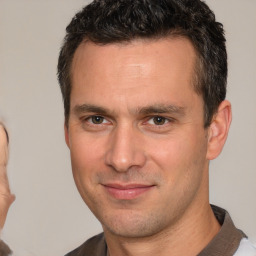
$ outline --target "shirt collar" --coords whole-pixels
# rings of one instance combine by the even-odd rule
[[[241,239],[246,236],[243,232],[236,228],[228,212],[221,208],[213,205],[211,205],[213,211],[216,218],[220,224],[221,228],[217,235],[213,238],[209,244],[197,255],[200,256],[231,256],[235,253],[239,246]]]
[[[217,235],[213,238],[210,242],[197,256],[233,256],[237,250],[239,246],[240,242],[242,238],[247,237],[243,232],[236,228],[228,212],[221,208],[213,205],[211,205],[213,211],[216,218],[220,224],[221,228]],[[75,250],[79,254],[69,254],[72,255],[107,255],[107,247],[104,236],[104,233],[102,233],[88,240],[82,247]]]

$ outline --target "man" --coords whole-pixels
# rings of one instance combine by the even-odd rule
[[[67,33],[59,56],[58,75],[64,102],[65,114],[65,138],[71,154],[72,168],[75,181],[82,198],[101,223],[104,233],[90,239],[78,248],[66,255],[108,255],[112,256],[133,255],[242,255],[245,249],[247,255],[256,255],[256,251],[246,238],[244,233],[236,229],[226,211],[209,204],[209,162],[220,154],[226,140],[231,120],[231,105],[226,99],[227,59],[224,32],[221,24],[215,21],[214,15],[205,3],[198,0],[189,1],[173,0],[130,0],[122,1],[98,0],[90,4],[75,16],[67,28]]]

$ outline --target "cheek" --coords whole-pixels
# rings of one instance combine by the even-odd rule
[[[169,202],[165,207],[166,212],[173,211],[173,215],[178,214],[180,208],[182,209],[189,204],[200,189],[204,184],[203,179],[205,170],[207,169],[207,165],[205,156],[207,147],[206,141],[195,134],[189,134],[192,136],[187,137],[178,136],[174,139],[163,141],[154,155],[154,162],[157,166],[157,169],[161,170],[162,175],[162,179],[164,183],[160,188],[161,189],[162,201]]]
[[[97,160],[102,159],[103,155],[103,148],[102,141],[101,139],[96,137],[90,136],[83,132],[79,132],[71,136],[71,144],[70,146],[71,158],[74,164],[75,165],[80,167],[89,168],[93,166],[94,164],[97,165],[99,164]]]
[[[203,132],[197,130],[199,129],[194,129],[191,131],[187,131],[181,132],[167,138],[163,139],[160,141],[154,141],[147,147],[152,149],[149,154],[154,163],[156,163],[161,170],[163,170],[163,174],[168,182],[177,183],[177,179],[182,179],[184,176],[196,174],[194,172],[201,172],[205,168],[207,145],[207,141],[205,137],[197,134],[203,134]]]
[[[72,143],[70,148],[72,169],[74,180],[76,184],[78,190],[80,194],[84,201],[93,212],[93,208],[97,201],[96,199],[100,197],[97,194],[97,190],[98,180],[97,171],[102,168],[103,170],[102,162],[100,162],[101,156],[96,143],[91,143],[91,141],[87,139],[82,136],[77,136],[72,138]]]
[[[148,145],[150,158],[162,168],[160,169],[166,169],[168,170],[169,168],[175,170],[177,166],[185,164],[185,163],[189,157],[188,154],[190,154],[189,150],[189,145],[186,143],[180,138],[176,137],[177,138],[166,138],[160,141],[153,141],[149,146]]]
[[[96,174],[99,169],[103,168],[102,163],[103,156],[102,149],[97,141],[98,140],[93,140],[87,137],[82,133],[81,134],[77,134],[71,138],[71,143],[70,148],[71,156],[72,170],[75,182],[81,194],[83,190],[90,190],[97,182],[97,176]]]

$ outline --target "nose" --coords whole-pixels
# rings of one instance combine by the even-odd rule
[[[134,129],[130,127],[116,127],[115,131],[113,131],[110,137],[109,148],[110,149],[106,152],[106,156],[105,160],[107,165],[112,167],[115,171],[120,172],[127,172],[130,168],[134,167],[141,168],[145,164],[146,160],[146,156],[143,149],[143,143],[141,143],[140,136],[141,136],[138,131],[134,131]]]

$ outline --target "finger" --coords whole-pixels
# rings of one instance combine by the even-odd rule
[[[0,124],[0,228],[1,230],[5,222],[8,210],[10,206],[15,199],[15,197],[10,191],[6,167],[7,167],[9,151],[8,148],[8,134],[3,124]]]
[[[3,124],[0,124],[0,194],[3,195],[9,196],[10,193],[9,184],[8,180],[6,167],[8,162],[8,151],[9,153],[8,146],[8,134]]]
[[[6,166],[8,162],[8,147],[8,143],[9,137],[8,139],[8,134],[4,126],[0,122],[0,166]]]

